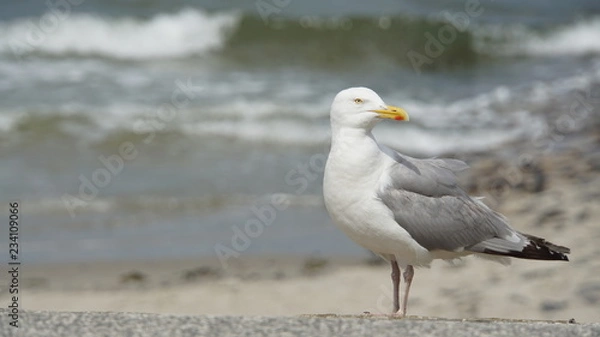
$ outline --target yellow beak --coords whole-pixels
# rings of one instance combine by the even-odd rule
[[[409,116],[407,112],[403,109],[398,107],[392,106],[385,106],[387,107],[385,109],[373,110],[370,111],[378,113],[380,118],[392,119],[400,121],[409,121]]]

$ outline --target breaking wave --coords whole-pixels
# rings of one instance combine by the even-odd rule
[[[440,41],[443,51],[431,68],[471,64],[481,60],[481,56],[505,57],[519,54],[532,56],[575,55],[600,54],[600,18],[592,18],[552,27],[534,28],[511,24],[501,26],[473,24],[465,29],[448,28],[449,23],[441,19],[396,16],[375,18],[358,16],[352,17],[318,17],[282,18],[266,22],[255,13],[229,12],[210,13],[199,9],[188,8],[175,13],[159,14],[149,18],[125,17],[112,18],[76,12],[51,26],[43,23],[51,13],[47,13],[43,16],[0,23],[0,53],[26,56],[35,54],[93,56],[130,60],[181,58],[206,55],[211,52],[241,63],[274,65],[278,63],[286,65],[302,63],[332,66],[366,60],[411,65],[406,53],[412,50],[426,55],[425,45],[430,37]],[[440,35],[445,28],[455,31],[448,43]]]

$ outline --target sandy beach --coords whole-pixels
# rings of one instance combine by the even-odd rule
[[[74,311],[120,311],[177,314],[286,315],[329,313],[343,314],[386,313],[391,310],[389,268],[377,260],[322,257],[240,257],[224,270],[215,259],[109,262],[75,264],[23,265],[21,279],[22,307],[29,310]],[[453,264],[436,261],[431,268],[417,270],[409,304],[409,314],[414,315],[460,318],[492,317],[518,319],[573,320],[578,322],[598,322],[600,318],[600,249],[597,243],[600,238],[599,218],[600,178],[594,157],[568,150],[565,154],[537,159],[534,170],[523,171],[522,182],[531,181],[527,175],[544,173],[544,191],[533,188],[531,184],[516,185],[493,198],[497,209],[505,214],[517,229],[572,248],[571,262],[555,262],[515,260],[509,267],[472,257]],[[465,181],[475,192],[495,176],[486,172],[491,164],[488,160],[478,160]],[[6,291],[2,290],[0,299],[3,303],[8,300]]]

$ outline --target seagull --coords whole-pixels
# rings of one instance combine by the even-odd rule
[[[469,255],[475,255],[506,264],[510,263],[509,257],[542,260],[568,260],[569,248],[553,244],[541,238],[519,232],[512,227],[504,216],[487,207],[480,199],[469,196],[458,184],[457,173],[468,168],[467,163],[454,159],[417,159],[400,153],[377,142],[372,133],[374,126],[383,119],[409,121],[407,111],[397,107],[388,105],[372,90],[364,87],[355,87],[338,92],[331,105],[330,116],[332,137],[330,151],[325,168],[323,186],[324,201],[329,214],[336,226],[356,243],[380,256],[391,264],[393,289],[393,316],[404,317],[407,312],[407,303],[415,267],[428,267],[434,259],[453,260]],[[400,279],[401,273],[404,285],[400,291]],[[402,292],[402,302],[398,299]]]

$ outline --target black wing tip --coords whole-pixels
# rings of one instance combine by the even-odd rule
[[[490,254],[507,256],[524,259],[545,260],[569,261],[567,254],[569,254],[571,250],[567,247],[556,245],[541,238],[530,235],[523,234],[530,242],[520,251],[514,251],[500,252],[488,249],[484,249],[484,253]]]
[[[542,238],[537,237],[530,235],[524,234],[529,240],[529,244],[523,250],[534,250],[548,253],[545,255],[550,255],[554,258],[549,258],[551,259],[562,260],[569,261],[569,260],[566,254],[570,254],[571,250],[567,247],[557,245],[550,242]]]

